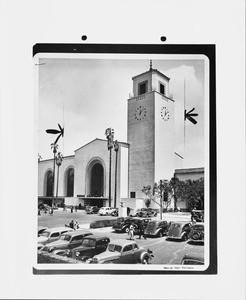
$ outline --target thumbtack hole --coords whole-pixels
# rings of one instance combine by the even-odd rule
[[[161,36],[160,40],[163,42],[166,41],[167,38],[165,36]]]
[[[81,38],[83,41],[87,39],[87,36],[85,35],[84,34]]]

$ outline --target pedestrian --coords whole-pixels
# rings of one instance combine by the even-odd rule
[[[74,229],[74,221],[72,219],[71,222],[69,224],[70,228]]]
[[[41,211],[42,210],[38,209],[38,215],[41,216]]]
[[[77,212],[78,206],[76,204],[75,208],[75,212]]]
[[[79,223],[77,219],[74,224],[74,229],[76,229],[74,230],[79,229]]]
[[[143,222],[142,220],[139,224],[139,238],[140,240],[142,235],[143,236],[145,240],[146,238],[146,234],[145,236],[144,229]]]
[[[129,237],[130,240],[134,239],[134,222],[132,222],[129,228],[129,232],[130,238]]]
[[[73,213],[73,206],[71,206],[71,213]]]
[[[49,211],[50,216],[53,216],[53,208],[51,207]]]

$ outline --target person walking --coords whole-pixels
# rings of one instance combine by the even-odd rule
[[[52,215],[53,217],[53,208],[51,207],[49,211],[51,217]]]
[[[130,238],[129,237],[130,240],[134,239],[134,222],[132,222],[129,228],[129,232]]]
[[[142,220],[139,224],[139,238],[140,240],[142,235],[143,236],[145,240],[146,238],[146,234],[145,236],[144,229],[143,222]]]

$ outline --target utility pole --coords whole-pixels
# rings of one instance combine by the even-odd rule
[[[118,156],[119,144],[117,140],[114,143],[114,149],[116,153],[115,171],[115,188],[114,203],[114,208],[116,208],[117,194],[117,166]]]
[[[107,144],[109,152],[109,207],[111,207],[111,165],[112,155],[111,151],[113,147],[114,141],[113,143],[114,135],[114,129],[108,128],[105,130],[105,134],[108,141],[108,144]]]
[[[60,167],[62,163],[63,157],[61,153],[62,152],[58,152],[57,156],[56,157],[56,164],[58,168],[57,169],[57,180],[56,195],[56,204],[57,202],[58,197],[58,193],[59,177],[59,167]]]

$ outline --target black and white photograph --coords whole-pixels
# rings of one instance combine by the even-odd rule
[[[193,0],[176,1],[120,0],[21,0],[1,0],[0,5],[0,219],[1,238],[0,299],[99,299],[220,300],[245,300],[245,84],[245,1]]]
[[[83,270],[94,268],[110,270],[118,269],[148,271],[152,270],[173,271],[206,271],[211,264],[209,235],[210,219],[210,200],[216,208],[216,198],[211,196],[209,184],[209,119],[209,83],[209,61],[205,55],[107,54],[52,54],[35,54],[34,59],[34,67],[36,76],[38,117],[38,159],[37,240],[37,269],[52,269],[52,264],[62,264],[60,268],[71,266]],[[216,273],[216,261],[212,261],[212,270]],[[216,241],[212,246],[216,253]],[[216,221],[211,225],[216,229]]]

